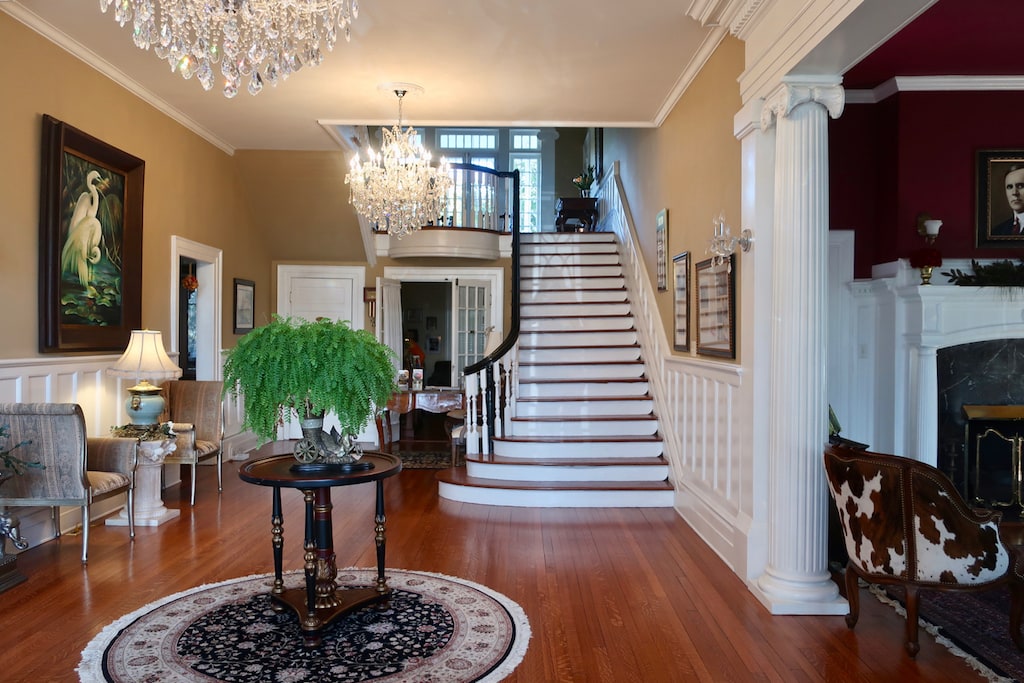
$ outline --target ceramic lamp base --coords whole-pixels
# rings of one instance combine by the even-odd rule
[[[131,424],[140,426],[156,424],[164,408],[165,402],[160,394],[161,388],[153,385],[146,380],[128,390],[130,395],[125,405],[127,414]]]

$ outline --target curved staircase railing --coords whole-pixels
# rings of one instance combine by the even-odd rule
[[[483,172],[511,180],[510,197],[505,212],[512,217],[508,228],[512,238],[511,265],[510,325],[503,340],[494,349],[486,349],[486,355],[476,363],[466,366],[464,371],[466,395],[466,453],[492,453],[493,438],[506,433],[514,404],[513,395],[515,388],[515,361],[520,329],[520,259],[519,170],[504,172],[466,164],[452,164],[452,169],[465,168],[477,173]]]

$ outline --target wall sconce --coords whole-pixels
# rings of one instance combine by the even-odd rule
[[[371,321],[375,323],[376,315],[376,311],[377,291],[375,287],[364,287],[364,291],[363,295],[367,316]]]
[[[712,254],[712,266],[718,267],[724,264],[727,258],[735,251],[738,245],[744,252],[748,252],[754,240],[750,229],[743,229],[738,237],[731,235],[730,227],[725,223],[724,212],[719,214],[713,222],[714,228],[714,234],[709,244],[708,253]],[[731,263],[729,269],[731,273]]]
[[[910,266],[920,269],[921,285],[931,285],[930,280],[932,276],[934,267],[941,266],[942,262],[941,252],[933,246],[943,224],[942,220],[932,219],[927,213],[920,213],[917,218],[917,230],[927,244],[927,248],[919,249],[910,256]]]
[[[922,236],[928,245],[932,245],[939,234],[943,221],[931,218],[928,214],[923,213],[918,215],[917,224],[918,234]]]

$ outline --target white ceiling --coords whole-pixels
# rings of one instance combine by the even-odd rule
[[[151,52],[141,51],[132,44],[130,27],[119,28],[111,13],[102,14],[97,0],[0,0],[0,8],[84,59],[225,149],[329,150],[339,148],[322,124],[391,125],[398,115],[395,95],[380,85],[395,81],[417,83],[425,91],[405,98],[405,121],[414,125],[631,127],[659,125],[722,33],[687,17],[689,3],[659,0],[362,0],[350,44],[341,40],[319,67],[303,69],[281,84],[254,97],[241,89],[236,99],[225,99],[218,87],[205,92],[196,80],[185,81]]]

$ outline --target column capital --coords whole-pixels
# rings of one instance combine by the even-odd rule
[[[837,118],[842,114],[845,103],[845,91],[833,76],[817,79],[786,80],[782,85],[766,98],[761,114],[761,126],[763,131],[769,129],[779,117],[786,117],[802,104],[817,103],[822,105],[832,118]]]

